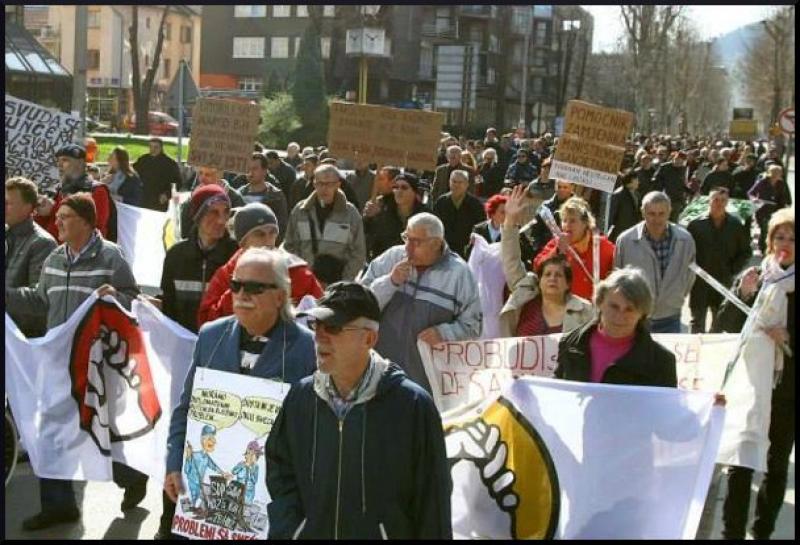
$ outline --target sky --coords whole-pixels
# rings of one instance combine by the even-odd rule
[[[771,6],[767,5],[693,5],[687,7],[689,16],[696,24],[701,33],[702,39],[711,39],[751,23],[764,19],[769,14]],[[594,29],[593,52],[602,52],[614,49],[617,38],[625,31],[621,18],[619,6],[593,6],[585,5],[581,7],[588,10],[594,17]]]

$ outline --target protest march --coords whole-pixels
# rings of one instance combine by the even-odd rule
[[[658,133],[633,111],[566,96],[557,128],[484,126],[470,131],[452,129],[452,113],[338,99],[328,100],[326,141],[292,142],[280,150],[263,142],[265,110],[253,102],[200,94],[193,100],[191,137],[174,160],[171,141],[152,134],[126,146],[115,141],[100,157],[89,157],[80,116],[6,93],[5,333],[6,487],[28,463],[40,497],[21,520],[5,520],[33,540],[43,530],[81,524],[85,511],[80,482],[112,482],[123,491],[119,510],[125,517],[143,505],[149,485],[159,490],[157,539],[697,539],[721,470],[726,485],[722,535],[727,539],[770,538],[782,508],[794,438],[795,384],[795,228],[788,169],[773,142],[716,131]],[[762,474],[753,522],[749,522],[753,474]]]

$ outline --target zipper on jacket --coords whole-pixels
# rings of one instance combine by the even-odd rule
[[[69,316],[68,312],[69,304],[69,290],[71,274],[71,265],[69,262],[69,256],[67,256],[67,274],[65,296],[66,299],[65,302],[64,312],[65,311],[64,320],[65,324]]]
[[[342,449],[343,445],[342,436],[344,419],[340,419],[338,424],[339,430],[338,460],[337,483],[336,507],[335,520],[334,540],[338,540],[339,519],[340,513],[340,503],[341,481],[342,457]]]

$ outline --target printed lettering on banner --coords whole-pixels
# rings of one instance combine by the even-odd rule
[[[80,126],[80,119],[74,116],[5,94],[5,157],[6,177],[23,176],[37,183],[40,192],[54,191],[60,180],[55,154],[61,147],[74,142]]]
[[[201,368],[196,371],[186,430],[182,476],[185,493],[179,496],[172,527],[174,533],[196,539],[266,539],[268,529],[267,506],[270,500],[266,486],[264,452],[265,443],[288,389],[288,385],[265,379]]]

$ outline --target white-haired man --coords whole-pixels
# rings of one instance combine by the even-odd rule
[[[425,373],[417,346],[418,339],[432,345],[442,342],[476,338],[481,335],[482,319],[477,284],[466,263],[450,249],[444,239],[444,228],[440,219],[432,214],[424,212],[411,217],[402,236],[405,244],[391,247],[373,261],[359,281],[373,290],[382,309],[379,338],[375,349],[383,356],[402,365],[407,375],[431,393],[431,387]]]
[[[185,432],[195,373],[197,366],[293,383],[313,373],[315,369],[315,346],[311,332],[295,323],[291,306],[289,273],[285,258],[280,252],[263,248],[253,248],[244,252],[240,258],[230,283],[233,294],[234,314],[205,324],[199,331],[192,364],[187,375],[179,404],[172,413],[167,449],[167,471],[164,487],[166,493],[173,504],[183,489],[181,469],[185,453]],[[158,532],[163,535],[167,530],[163,528]]]

